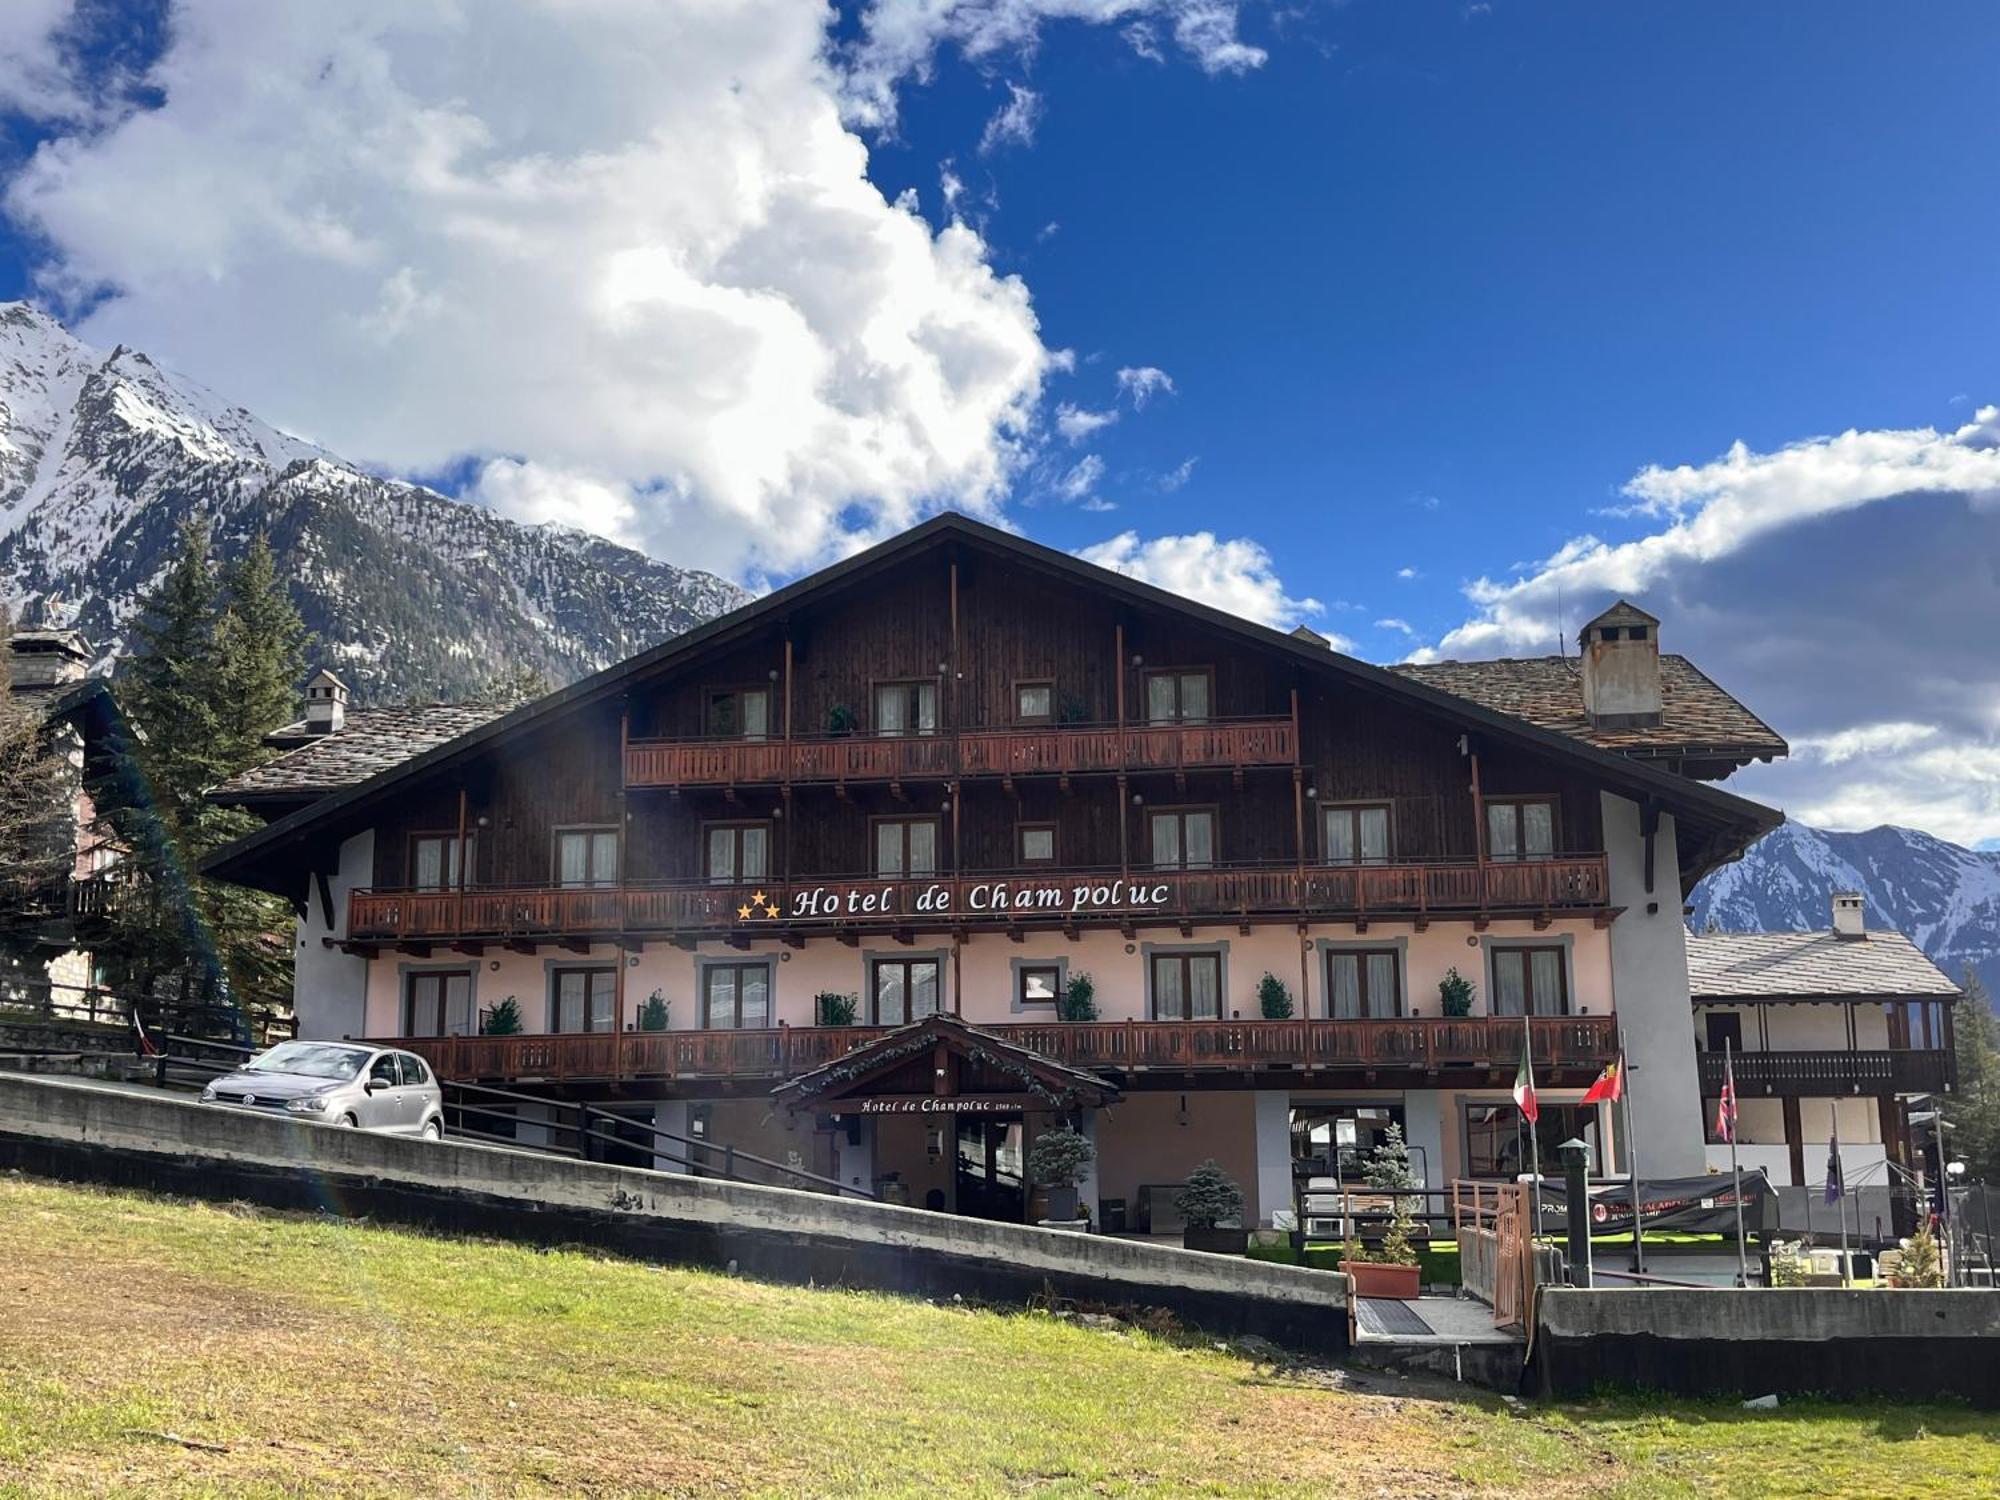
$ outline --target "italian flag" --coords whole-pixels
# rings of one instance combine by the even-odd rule
[[[1538,1120],[1539,1110],[1533,1075],[1529,1032],[1524,1021],[1523,1045],[1519,1067],[1513,1089],[1513,1097],[1523,1116],[1532,1124]]]

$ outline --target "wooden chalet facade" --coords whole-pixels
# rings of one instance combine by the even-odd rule
[[[1133,1208],[1207,1155],[1223,1161],[1265,1217],[1290,1201],[1291,1164],[1342,1119],[1403,1123],[1431,1177],[1508,1169],[1519,1141],[1500,1111],[1526,1035],[1558,1128],[1587,1128],[1610,1162],[1609,1122],[1568,1122],[1561,1107],[1626,1043],[1672,1032],[1680,1097],[1656,1106],[1700,1161],[1680,892],[1778,818],[1669,767],[1675,712],[1733,715],[1734,750],[1701,726],[1704,775],[1784,745],[1706,680],[1653,722],[1624,712],[1606,730],[1646,742],[1641,756],[1211,610],[949,515],[563,691],[499,717],[396,751],[389,726],[332,727],[221,792],[272,821],[210,862],[213,873],[289,895],[301,910],[298,1008],[303,1034],[391,1037],[428,1055],[443,1075],[601,1102],[921,1203],[990,1203],[1035,1120],[793,1115],[772,1092],[935,1013],[1114,1087],[1118,1103],[1077,1110],[1098,1140],[1097,1198]],[[1444,1015],[1438,983],[1452,969],[1474,982],[1470,1015]],[[511,997],[523,1033],[482,1036],[482,1019]],[[1063,997],[1087,974],[1097,1019],[1068,1019]],[[1269,1019],[1261,997],[1280,985],[1292,1013]],[[1659,661],[1657,639],[1632,637],[1634,657]]]

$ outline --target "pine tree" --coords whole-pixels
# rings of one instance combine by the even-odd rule
[[[308,635],[297,609],[276,574],[274,559],[264,535],[255,535],[239,560],[224,569],[216,636],[218,677],[223,694],[219,709],[222,750],[236,771],[267,757],[262,736],[294,717],[298,700],[297,685],[304,675]]]
[[[1962,979],[1963,997],[1954,1008],[1954,1037],[1959,1089],[1947,1107],[1947,1117],[1955,1127],[1950,1141],[1954,1154],[1968,1162],[1968,1180],[2000,1185],[2000,1020],[1996,1020],[1989,996],[1975,970],[1968,966]]]
[[[165,575],[144,600],[134,633],[139,648],[130,663],[124,687],[126,709],[144,733],[143,763],[158,810],[172,833],[185,840],[199,827],[206,808],[202,797],[229,774],[231,749],[224,744],[223,708],[226,684],[217,637],[218,591],[208,568],[208,532],[192,518],[180,528],[176,551]]]

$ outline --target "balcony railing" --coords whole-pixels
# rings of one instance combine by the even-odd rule
[[[1521,1057],[1522,1021],[1517,1017],[1344,1020],[1048,1023],[996,1025],[980,1029],[1069,1065],[1098,1071],[1308,1069],[1412,1075],[1513,1068]],[[781,1080],[811,1070],[885,1033],[864,1026],[759,1029],[383,1039],[381,1043],[418,1051],[445,1079],[570,1080],[609,1079],[678,1081]],[[1535,1017],[1529,1023],[1539,1076],[1545,1086],[1565,1074],[1581,1079],[1597,1071],[1616,1054],[1615,1021],[1607,1016]]]
[[[1289,766],[1297,762],[1298,733],[1289,716],[1206,721],[1194,724],[1074,725],[948,730],[926,734],[769,739],[633,740],[625,748],[625,780],[628,787],[833,783],[1100,772]]]
[[[1740,1096],[1835,1096],[1844,1094],[1941,1093],[1957,1087],[1953,1053],[1940,1049],[1889,1049],[1885,1050],[1780,1050],[1737,1052],[1733,1059],[1735,1083]],[[1724,1081],[1725,1055],[1717,1050],[1697,1054],[1703,1095],[1719,1097]]]
[[[349,938],[392,941],[545,939],[624,934],[771,936],[862,928],[991,929],[1318,917],[1350,919],[1603,911],[1609,895],[1605,857],[1584,855],[1518,863],[1450,862],[1392,865],[1214,867],[1209,869],[936,875],[913,878],[821,877],[747,885],[673,884],[554,888],[471,887],[465,890],[356,890],[349,895]]]

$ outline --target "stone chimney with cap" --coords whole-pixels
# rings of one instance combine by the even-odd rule
[[[1622,599],[1583,627],[1578,636],[1584,706],[1592,724],[1600,728],[1651,727],[1661,724],[1663,709],[1657,619]]]
[[[93,653],[90,644],[78,631],[45,625],[19,628],[13,632],[8,642],[12,683],[16,689],[44,688],[62,686],[81,681],[87,676]]]
[[[322,668],[309,680],[306,690],[305,726],[309,735],[325,735],[340,731],[344,726],[349,690],[346,684],[329,669]]]
[[[1833,931],[1839,939],[1866,940],[1864,899],[1862,893],[1851,891],[1834,891],[1831,896]]]

